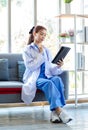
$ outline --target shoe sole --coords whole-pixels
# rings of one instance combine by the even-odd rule
[[[67,123],[73,120],[70,118]]]
[[[63,122],[61,119],[62,123],[64,123],[65,124],[70,122],[71,121],[72,121],[71,117],[67,122]]]
[[[62,121],[57,119],[53,121],[52,120],[51,118],[50,121],[52,123],[62,123]]]

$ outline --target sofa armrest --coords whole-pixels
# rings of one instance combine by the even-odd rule
[[[62,80],[64,85],[64,90],[65,88],[64,92],[65,98],[67,101],[69,94],[69,71],[64,71],[63,73],[58,76],[60,76]]]

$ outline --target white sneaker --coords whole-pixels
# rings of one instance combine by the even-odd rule
[[[63,123],[67,123],[71,121],[72,119],[63,109],[61,113],[60,113],[59,117],[62,121]]]
[[[58,115],[57,115],[56,111],[52,111],[50,117],[50,121],[53,123],[61,123],[62,122]]]

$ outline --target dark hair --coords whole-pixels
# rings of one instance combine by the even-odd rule
[[[29,32],[30,36],[28,42],[28,44],[31,44],[34,40],[33,32],[37,33],[41,30],[48,30],[44,27],[39,25],[35,26],[34,28],[34,26],[31,28]]]
[[[30,29],[29,34],[32,34],[35,27],[34,26]]]

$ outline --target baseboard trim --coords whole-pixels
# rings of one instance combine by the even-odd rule
[[[37,102],[33,102],[29,105],[27,105],[24,103],[2,103],[0,104],[0,108],[1,108],[5,107],[3,108],[8,107],[23,107],[27,106],[25,107],[29,106],[27,107],[31,106],[29,107],[34,106],[43,106],[48,105],[50,104],[46,101],[41,101]],[[88,98],[81,98],[76,101],[79,103],[88,103]],[[65,101],[67,102],[65,103],[70,104],[75,104],[75,99],[70,99]]]

